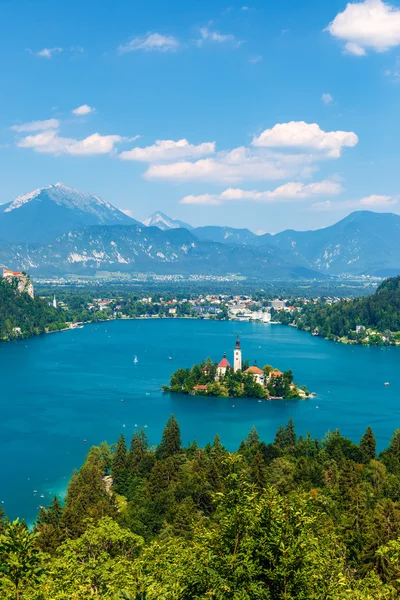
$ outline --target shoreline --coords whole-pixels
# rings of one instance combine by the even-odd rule
[[[31,339],[42,335],[55,334],[82,328],[86,325],[109,322],[133,320],[200,320],[220,322],[242,322],[256,323],[266,325],[283,325],[279,322],[270,322],[266,323],[262,321],[238,321],[235,319],[219,319],[203,317],[190,316],[170,317],[154,315],[155,316],[146,316],[126,317],[126,316],[117,318],[115,317],[101,320],[85,321],[79,322],[79,326],[74,324],[73,325],[62,329],[51,331],[46,331],[25,337],[26,336],[20,336],[7,339],[1,339],[0,343],[16,342]]]

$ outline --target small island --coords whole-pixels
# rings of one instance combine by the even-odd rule
[[[173,393],[220,397],[232,397],[266,399],[303,399],[311,396],[304,385],[300,387],[293,382],[293,374],[291,370],[284,372],[267,365],[261,369],[255,364],[250,366],[248,361],[242,361],[242,353],[239,336],[235,344],[233,368],[230,364],[225,353],[220,363],[215,363],[209,358],[205,361],[195,365],[190,369],[179,369],[170,377],[170,386],[163,386],[163,391]]]

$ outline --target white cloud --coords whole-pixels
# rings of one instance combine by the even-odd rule
[[[384,207],[391,206],[397,203],[398,199],[399,198],[391,196],[383,195],[372,195],[362,198],[359,202],[360,205],[366,207]]]
[[[132,218],[133,218],[133,211],[130,209],[120,209],[121,211],[122,212],[128,216]]]
[[[360,200],[349,200],[333,203],[330,201],[314,203],[311,208],[314,210],[340,210],[349,208],[363,210],[371,210],[376,209],[383,210],[391,207],[398,203],[399,196],[381,195],[372,195],[361,198]]]
[[[62,52],[64,50],[63,49],[59,47],[55,47],[53,48],[45,48],[39,51],[34,53],[36,56],[49,59],[53,57],[53,55],[55,55]]]
[[[250,56],[249,58],[249,62],[252,64],[256,64],[262,61],[263,61],[263,57],[260,55],[256,55],[254,56]]]
[[[160,162],[185,158],[193,158],[215,153],[215,142],[207,142],[196,145],[190,144],[185,138],[177,141],[169,140],[157,140],[154,145],[142,148],[136,147],[128,151],[123,152],[118,156],[123,160],[127,160],[147,162]]]
[[[222,34],[219,32],[214,30],[210,30],[207,26],[200,29],[200,33],[201,37],[199,40],[196,40],[197,45],[201,46],[206,41],[210,42],[223,43],[233,43],[237,46],[241,45],[242,42],[238,41],[233,34]]]
[[[54,129],[58,129],[60,122],[56,119],[49,119],[47,120],[39,120],[21,124],[19,125],[13,125],[11,128],[12,130],[20,133],[23,132],[31,132],[45,130]]]
[[[357,44],[353,42],[347,42],[344,47],[346,53],[352,54],[356,56],[364,56],[366,55],[366,51],[362,47]]]
[[[332,103],[333,102],[333,98],[331,94],[329,93],[323,93],[321,97],[322,102],[326,105],[328,105]]]
[[[177,50],[180,45],[179,41],[175,37],[171,36],[162,35],[158,33],[149,33],[145,36],[134,38],[129,42],[120,46],[118,49],[120,53],[124,53],[141,50],[146,51],[152,51],[165,52]]]
[[[235,188],[229,188],[219,194],[205,194],[196,196],[192,195],[185,196],[180,202],[185,204],[218,205],[228,201],[249,201],[262,203],[283,200],[289,200],[302,199],[320,195],[335,195],[339,194],[343,191],[342,186],[338,183],[330,180],[326,180],[305,185],[299,182],[288,182],[271,191],[266,191],[262,192]]]
[[[338,131],[324,132],[316,123],[310,124],[303,121],[297,122],[293,121],[288,123],[277,124],[271,129],[267,129],[252,140],[253,146],[279,148],[308,148],[324,152],[331,158],[339,158],[343,147],[353,147],[357,145],[358,141],[357,135],[353,132]]]
[[[75,115],[79,116],[83,116],[91,113],[95,111],[95,109],[86,104],[84,104],[72,110],[72,113]]]
[[[81,140],[59,136],[57,130],[46,130],[39,134],[27,136],[18,141],[17,145],[22,148],[30,148],[37,152],[58,155],[62,154],[79,155],[98,155],[109,154],[113,149],[115,144],[122,141],[122,137],[117,135],[102,135],[98,133],[93,134]]]
[[[384,52],[400,44],[400,9],[381,0],[365,0],[362,2],[348,3],[344,11],[337,15],[327,28],[331,35],[344,41],[346,51],[358,56],[366,55],[366,49],[371,49],[377,52]]]
[[[176,181],[207,181],[233,183],[248,179],[257,180],[271,180],[297,176],[302,177],[309,177],[315,170],[313,164],[317,158],[311,154],[291,154],[275,153],[268,150],[251,149],[244,147],[239,147],[227,152],[220,152],[214,157],[201,159],[194,162],[182,161],[169,164],[151,164],[145,174],[146,179],[152,179]]]

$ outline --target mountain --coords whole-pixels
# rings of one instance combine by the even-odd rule
[[[75,230],[61,236],[51,243],[46,245],[29,244],[19,245],[0,244],[0,262],[22,270],[26,270],[34,276],[41,275],[80,274],[93,275],[98,271],[121,272],[135,272],[165,274],[183,274],[224,275],[231,273],[262,279],[277,278],[287,279],[298,278],[313,278],[318,274],[306,267],[301,259],[294,261],[291,254],[266,244],[261,248],[223,244],[199,241],[193,233],[185,229],[174,229],[163,231],[156,227],[116,225],[118,226],[96,226]]]
[[[249,245],[256,244],[259,236],[247,229],[236,229],[231,227],[217,226],[204,226],[195,228],[191,231],[201,240],[206,241],[211,241],[221,243],[239,245]]]
[[[291,251],[296,258],[301,258],[309,268],[333,275],[348,274],[383,276],[389,276],[400,272],[400,216],[392,213],[378,213],[367,211],[356,211],[334,225],[319,230],[299,232],[288,230],[272,236],[268,234],[259,237],[257,244],[267,243],[287,252]]]
[[[20,243],[44,243],[52,241],[57,237],[74,229],[86,226],[95,225],[133,224],[138,223],[104,200],[93,194],[81,192],[65,185],[57,183],[20,196],[12,202],[0,206],[0,240],[7,242]]]
[[[153,226],[158,228],[164,231],[171,229],[182,228],[189,230],[193,229],[192,226],[179,220],[173,219],[161,212],[157,211],[151,215],[144,221],[144,225],[149,227]]]

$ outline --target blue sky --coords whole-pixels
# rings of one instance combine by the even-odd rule
[[[59,181],[84,191],[92,191],[141,220],[157,209],[194,225],[217,224],[273,232],[287,228],[306,229],[329,225],[352,211],[363,209],[399,212],[399,194],[400,2],[396,5],[374,0],[348,4],[338,0],[294,0],[243,2],[221,0],[82,2],[16,1],[0,3],[0,127],[1,203],[9,202],[22,193]]]

